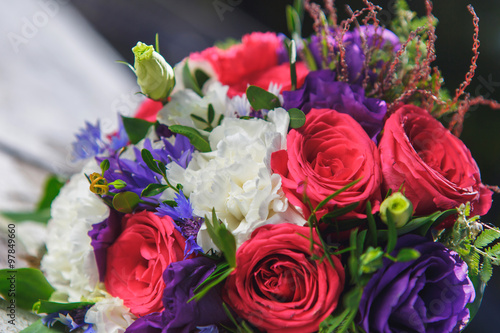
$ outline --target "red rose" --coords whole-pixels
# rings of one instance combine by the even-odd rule
[[[228,96],[231,97],[245,93],[248,85],[255,85],[267,90],[270,83],[275,83],[282,86],[282,90],[290,90],[291,86],[290,71],[289,63],[279,65],[278,60],[278,50],[283,47],[282,41],[273,33],[254,32],[254,33],[243,36],[241,44],[235,45],[225,50],[215,47],[209,48],[199,53],[190,54],[190,59],[197,61],[201,60],[205,60],[209,62],[221,83],[229,86]],[[302,85],[308,72],[306,66],[301,62],[296,62],[297,78],[297,85]]]
[[[228,278],[225,285],[223,298],[238,315],[261,330],[268,332],[277,332],[304,333],[317,331],[320,323],[335,310],[340,295],[343,290],[345,276],[343,267],[338,257],[332,256],[335,268],[326,260],[312,260],[310,250],[310,228],[285,223],[283,224],[262,226],[253,232],[251,239],[241,245],[236,254],[237,268]],[[324,252],[319,246],[315,246],[313,253],[322,258]],[[319,237],[314,233],[314,240],[316,244],[320,243]]]
[[[378,151],[374,143],[359,124],[349,115],[328,109],[313,109],[307,114],[305,125],[296,130],[291,130],[287,137],[287,151],[282,150],[271,154],[271,166],[273,171],[281,175],[283,190],[292,204],[301,208],[306,219],[311,214],[308,206],[304,201],[304,188],[313,208],[328,196],[357,179],[362,179],[356,184],[332,199],[317,214],[318,218],[335,208],[341,208],[359,201],[357,208],[343,217],[348,218],[361,218],[366,217],[366,202],[371,200],[373,209],[378,208],[381,198],[380,187],[382,180]]]
[[[163,103],[159,101],[151,100],[153,99],[146,98],[141,104],[133,117],[141,119],[151,122],[156,122],[158,111],[163,107]]]
[[[109,293],[124,300],[124,305],[130,308],[131,312],[139,317],[150,313],[160,311],[164,308],[161,300],[165,284],[162,278],[163,273],[170,263],[179,261],[184,259],[185,240],[179,231],[174,228],[173,220],[169,216],[159,217],[151,212],[144,211],[139,213],[126,215],[122,221],[123,231],[113,245],[109,247],[107,254],[107,264],[105,285]]]
[[[403,185],[405,196],[412,202],[416,215],[426,215],[439,210],[444,210],[456,207],[463,203],[471,202],[474,214],[479,215],[485,214],[491,206],[491,198],[492,192],[481,183],[479,168],[464,143],[452,134],[438,121],[425,110],[411,105],[407,105],[398,109],[386,122],[383,135],[379,145],[385,190],[398,190]],[[450,220],[441,227],[446,227],[454,221]]]

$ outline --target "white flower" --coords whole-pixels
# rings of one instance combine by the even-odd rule
[[[194,77],[197,70],[200,70],[206,74],[207,74],[210,79],[208,80],[216,80],[217,76],[211,64],[206,60],[189,58],[188,65],[192,76]],[[183,72],[185,64],[186,64],[187,58],[185,58],[179,63],[174,67],[175,79],[176,77],[176,83],[174,88],[173,93],[186,89],[184,82],[184,77]]]
[[[85,323],[94,324],[97,333],[122,333],[133,323],[136,318],[130,311],[128,307],[124,306],[122,299],[115,297],[108,297],[95,303],[87,312],[85,318]]]
[[[250,103],[245,92],[244,94],[235,96],[229,100],[227,105],[225,117],[233,118],[238,117],[252,116],[252,108]],[[268,87],[267,91],[278,97],[278,98],[282,105],[284,100],[281,92],[282,86],[271,82]],[[263,110],[258,110],[264,116],[268,114],[268,110],[261,109]]]
[[[60,193],[52,204],[51,213],[52,217],[47,226],[47,238],[46,242],[47,252],[42,261],[41,267],[50,283],[56,288],[58,292],[67,294],[69,302],[76,302],[93,297],[99,281],[98,271],[90,237],[87,235],[93,224],[101,222],[109,216],[109,209],[98,197],[89,191],[89,183],[84,173],[88,174],[100,170],[93,159],[85,166],[83,171],[71,177],[70,181],[62,188]]]
[[[157,116],[159,122],[168,126],[173,125],[181,125],[196,128],[202,132],[208,127],[207,123],[194,119],[198,117],[208,121],[208,110],[210,103],[214,110],[214,118],[210,125],[215,128],[219,121],[220,117],[226,113],[226,109],[228,102],[227,92],[229,88],[228,86],[223,86],[220,82],[214,81],[206,83],[203,88],[204,97],[201,97],[192,90],[188,89],[178,91],[171,95],[171,101],[160,110]]]
[[[270,122],[259,119],[249,119],[225,118],[221,125],[214,129],[208,138],[213,152],[206,153],[194,152],[192,161],[185,170],[173,164],[169,171],[169,180],[183,184],[184,193],[189,195],[195,214],[199,216],[211,216],[212,208],[236,238],[238,246],[248,239],[252,231],[262,225],[288,222],[302,225],[306,222],[289,204],[281,188],[281,177],[277,174],[272,174],[269,161],[271,153],[286,147],[286,136],[289,120],[288,114],[284,109],[280,108],[269,113]],[[203,224],[198,235],[198,243],[206,251],[211,248],[216,249]]]

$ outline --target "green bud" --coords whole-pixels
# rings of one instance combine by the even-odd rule
[[[382,221],[387,224],[387,214],[390,213],[396,227],[396,228],[400,228],[404,226],[409,220],[413,212],[413,206],[411,202],[400,192],[396,192],[391,195],[385,199],[382,203],[380,207],[380,216]]]
[[[162,100],[168,97],[172,90],[175,84],[174,72],[172,68],[159,53],[155,51],[153,46],[138,42],[136,46],[132,48],[135,58],[134,67],[137,78],[137,82],[141,88],[141,91],[150,98],[154,100]]]

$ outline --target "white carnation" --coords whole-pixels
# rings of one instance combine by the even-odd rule
[[[124,306],[122,299],[115,297],[108,297],[95,303],[87,312],[85,318],[85,323],[94,324],[97,333],[122,333],[133,323],[136,318],[130,311],[128,307]]]
[[[203,132],[208,127],[208,123],[197,120],[192,116],[197,117],[208,121],[208,110],[210,103],[214,110],[214,117],[210,126],[214,127],[218,124],[220,117],[226,113],[226,109],[228,102],[227,92],[230,87],[224,86],[219,81],[212,81],[206,83],[203,88],[204,97],[202,97],[190,89],[180,90],[173,94],[169,103],[160,110],[157,116],[159,122],[168,126],[173,125],[181,125],[195,128]]]
[[[99,170],[95,161],[90,161],[84,168],[82,172],[72,176],[69,182],[62,188],[60,193],[52,204],[51,213],[52,217],[47,226],[47,238],[46,242],[47,252],[41,263],[41,268],[50,283],[61,293],[68,294],[68,301],[75,302],[94,297],[99,281],[98,271],[94,253],[88,233],[92,228],[93,224],[101,222],[109,216],[109,209],[98,197],[89,191],[89,183],[84,173],[88,175]]]
[[[189,195],[195,214],[199,216],[211,215],[212,208],[236,238],[238,247],[249,238],[253,230],[263,225],[287,222],[303,225],[305,221],[289,204],[281,188],[281,177],[277,174],[272,174],[269,161],[271,153],[286,147],[286,136],[289,120],[288,114],[284,109],[280,108],[269,113],[269,122],[261,119],[245,119],[227,118],[210,133],[209,140],[212,152],[206,153],[194,152],[192,161],[185,170],[173,164],[169,171],[169,179],[183,185],[184,194]],[[211,248],[216,249],[203,224],[198,235],[198,243],[206,251]]]

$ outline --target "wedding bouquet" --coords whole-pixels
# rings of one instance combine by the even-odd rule
[[[120,117],[118,131],[102,134],[99,125],[87,124],[73,145],[75,158],[88,160],[82,172],[72,176],[52,203],[45,254],[40,267],[1,271],[15,280],[19,288],[14,298],[2,284],[1,293],[10,303],[43,314],[41,319],[23,332],[63,330],[93,332],[460,332],[477,312],[486,282],[491,278],[492,266],[500,264],[500,230],[479,220],[491,208],[493,187],[482,184],[479,170],[467,147],[458,139],[466,111],[473,105],[484,104],[497,108],[498,103],[479,97],[471,98],[465,91],[474,74],[478,52],[478,18],[470,6],[474,24],[473,59],[465,80],[451,97],[443,87],[440,71],[433,65],[436,21],[430,1],[426,1],[427,15],[419,19],[402,0],[396,2],[396,15],[390,26],[384,27],[376,17],[380,8],[365,0],[365,8],[351,12],[349,18],[339,23],[333,1],[325,1],[325,9],[310,1],[298,2],[286,10],[290,35],[256,32],[243,37],[241,43],[226,43],[192,54],[173,68],[161,56],[157,39],[156,48],[139,42],[132,50],[135,56],[134,71],[145,100],[134,117]],[[303,13],[312,15],[315,33],[306,39],[301,36]]]

